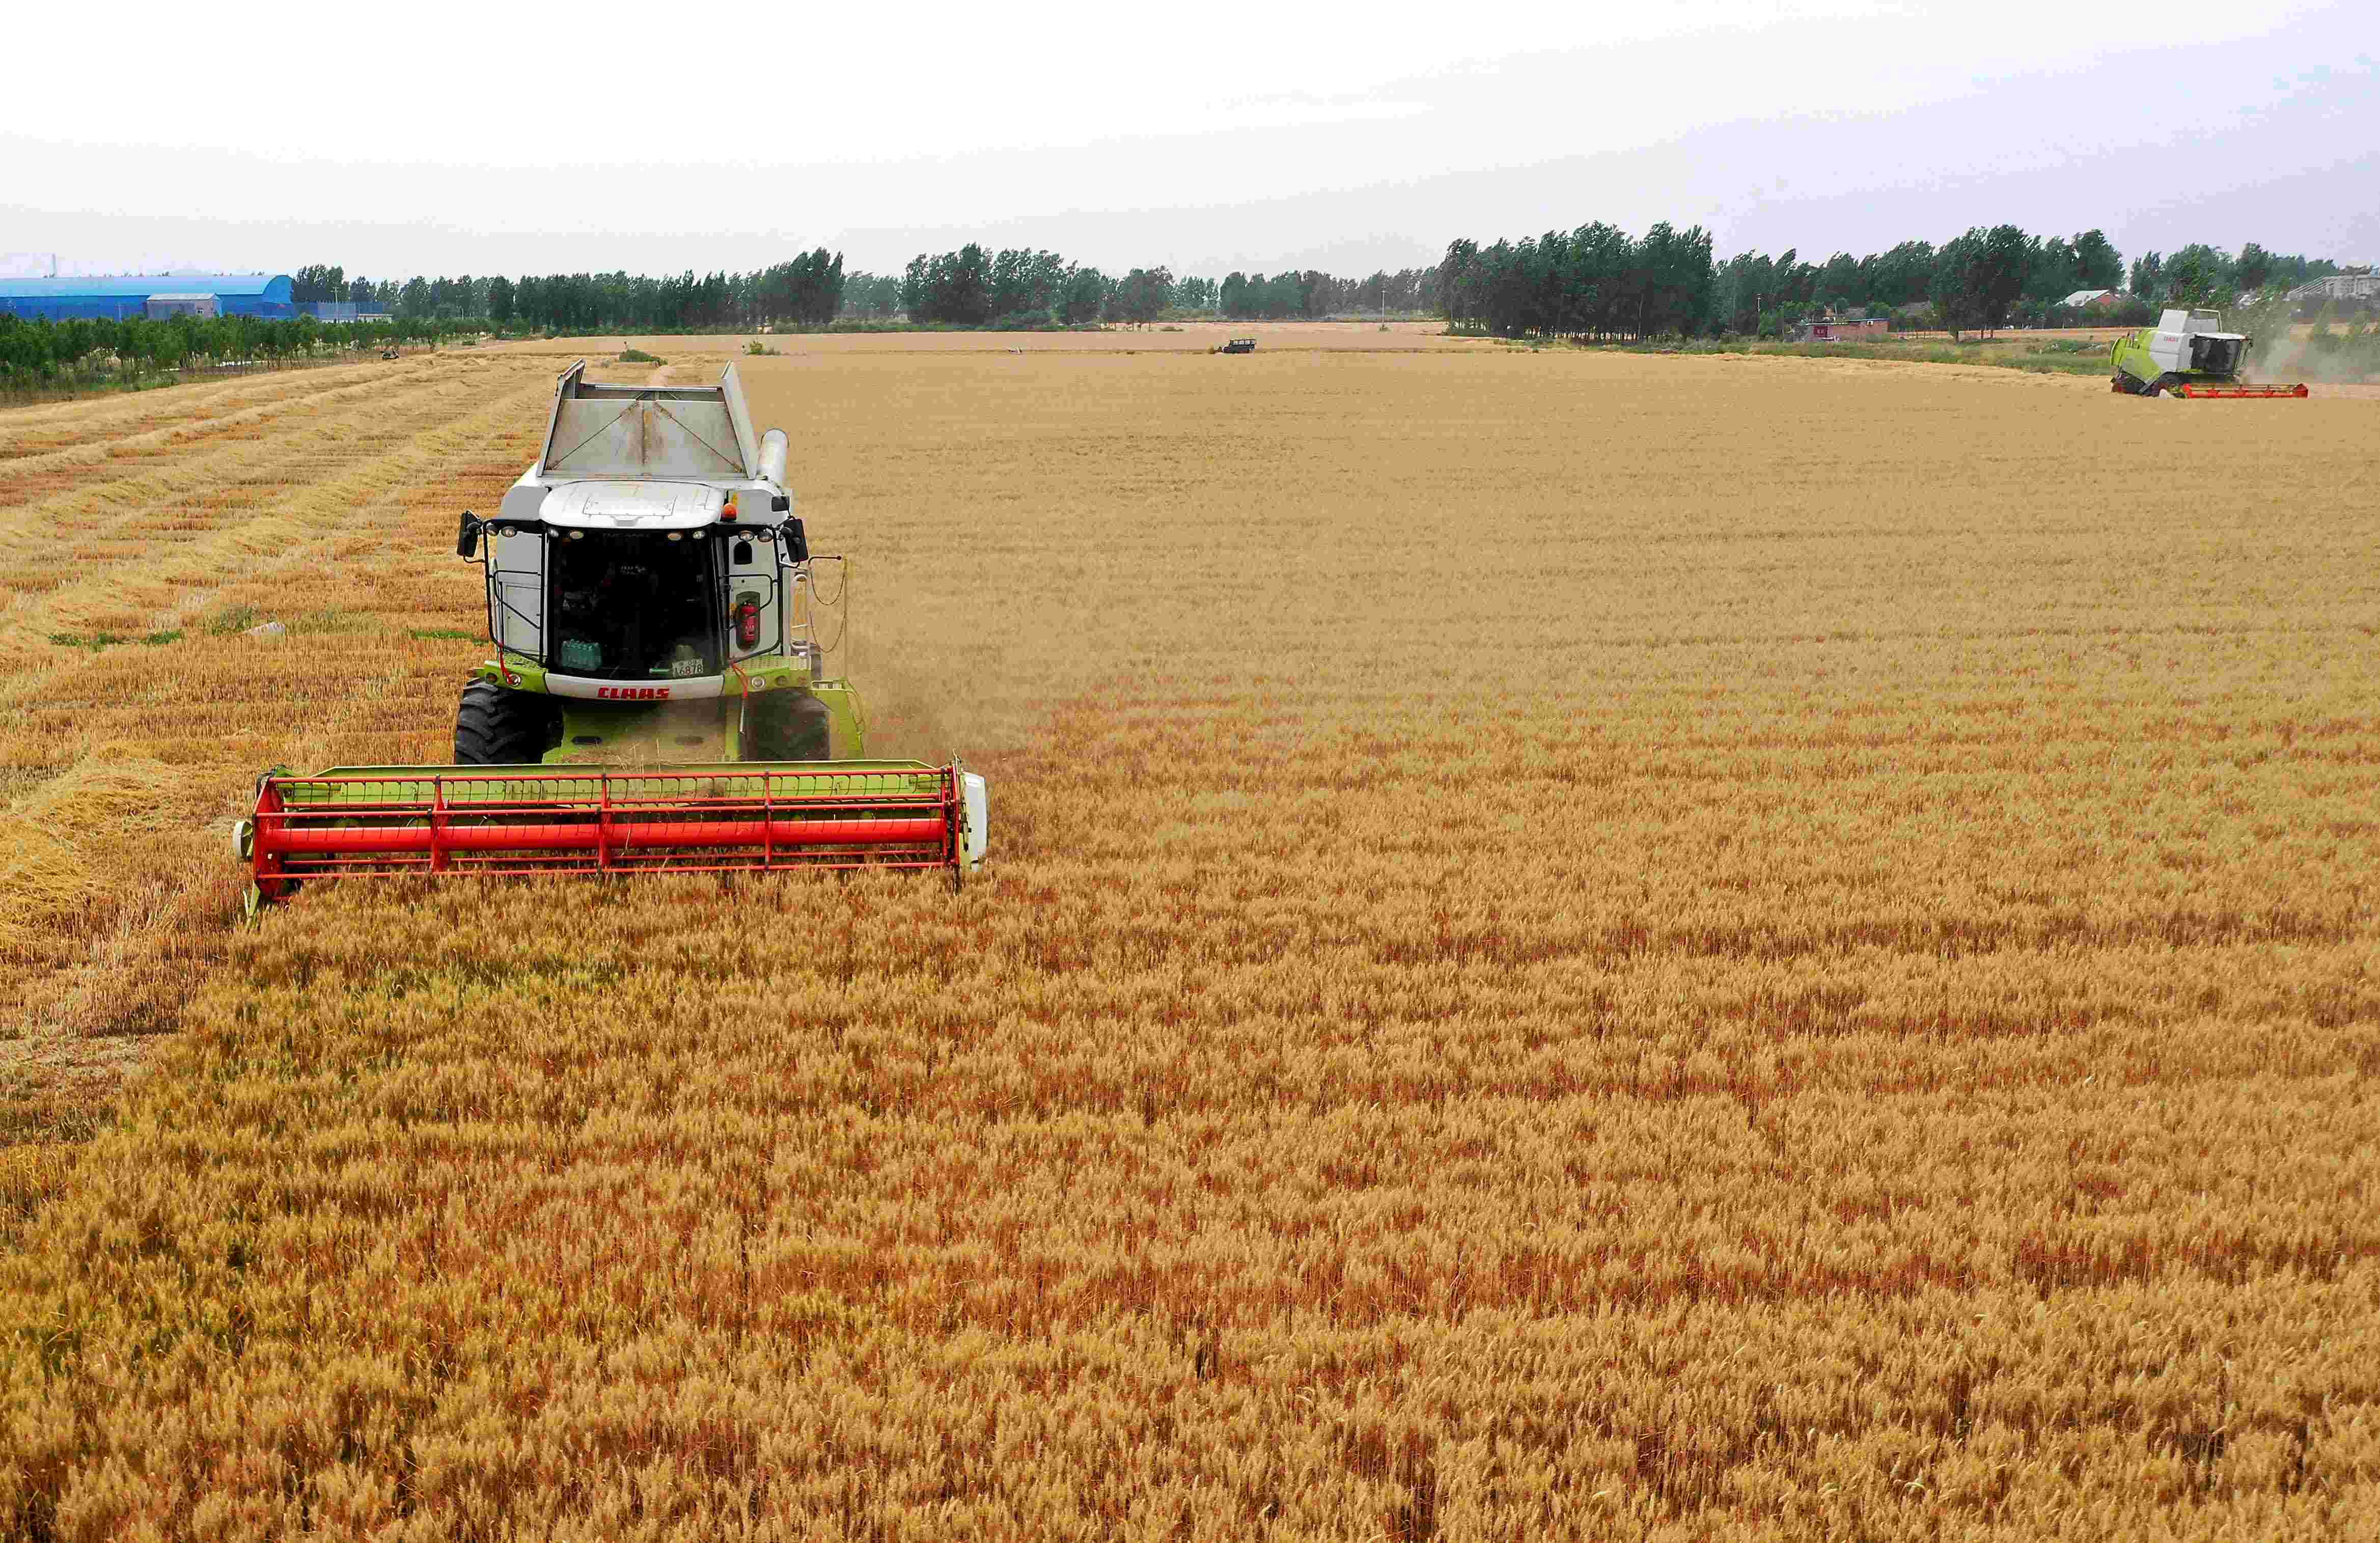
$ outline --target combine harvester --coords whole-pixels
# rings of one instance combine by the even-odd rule
[[[2212,310],[2165,310],[2158,323],[2118,340],[2113,346],[2111,389],[2117,393],[2155,396],[2169,392],[2181,398],[2304,398],[2310,394],[2305,384],[2248,384],[2240,380],[2253,338],[2243,334],[2220,331],[2220,315]]]
[[[588,383],[583,359],[560,376],[542,455],[509,490],[492,518],[462,514],[456,554],[482,562],[493,658],[463,688],[455,728],[455,766],[342,767],[306,776],[277,769],[259,779],[254,814],[235,828],[237,852],[254,869],[249,908],[287,897],[304,881],[367,875],[706,872],[883,867],[943,869],[957,881],[982,862],[987,842],[987,784],[959,765],[865,759],[860,700],[848,680],[826,677],[815,575],[840,557],[812,555],[783,484],[788,440],[780,429],[756,438],[734,368],[716,385],[647,387]]]

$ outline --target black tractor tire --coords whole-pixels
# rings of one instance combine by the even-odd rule
[[[830,715],[826,705],[809,692],[795,689],[764,691],[747,701],[747,758],[754,760],[820,761],[831,759]]]
[[[484,680],[475,680],[465,686],[457,710],[454,744],[455,762],[468,765],[536,764],[559,739],[560,712],[552,699],[543,694],[509,690]]]

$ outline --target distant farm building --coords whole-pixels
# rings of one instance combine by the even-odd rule
[[[293,280],[289,275],[177,275],[112,277],[0,278],[0,310],[29,320],[121,319],[154,315],[190,314],[286,318],[298,313],[292,300]]]
[[[2380,276],[2367,269],[2329,275],[2295,288],[2289,293],[2288,299],[2296,302],[2311,302],[2344,300],[2367,302],[2380,300]]]
[[[188,315],[211,318],[219,314],[217,297],[210,293],[161,293],[148,296],[145,305],[145,315],[153,320],[177,315]]]
[[[2125,298],[2121,292],[2105,288],[2079,290],[2071,293],[2056,303],[2060,307],[2069,309],[2107,310],[2116,309],[2124,303]]]
[[[1792,341],[1833,341],[1874,338],[1888,335],[1890,323],[1884,317],[1857,320],[1840,320],[1830,318],[1804,321],[1796,324]]]
[[[324,322],[373,322],[390,321],[390,314],[376,302],[339,301],[299,302],[298,310]]]

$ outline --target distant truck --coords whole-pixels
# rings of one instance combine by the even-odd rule
[[[1256,350],[1257,341],[1256,337],[1235,337],[1219,346],[1215,351],[1226,354],[1243,354],[1251,353]]]

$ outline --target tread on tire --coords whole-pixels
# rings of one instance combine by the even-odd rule
[[[540,694],[510,690],[480,679],[465,686],[457,710],[454,743],[455,761],[468,765],[537,764],[555,741],[560,727],[558,711],[551,699]]]

